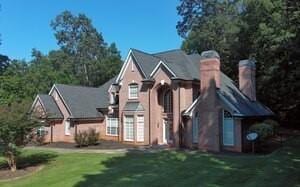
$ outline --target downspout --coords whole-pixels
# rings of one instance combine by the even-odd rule
[[[179,112],[178,110],[179,114],[178,112],[179,116],[179,120],[178,118],[179,125],[178,130],[178,138],[179,138],[178,142],[179,146],[178,144],[179,148],[181,145],[181,117],[180,106],[181,108],[180,101],[181,103],[180,96],[180,82],[178,82],[178,97],[179,105],[178,103],[179,107]]]
[[[150,117],[151,113],[151,99],[150,92],[151,94],[150,89],[148,89],[148,98],[149,108],[148,106],[149,110],[149,113],[148,111],[149,115],[148,114],[149,122],[149,145],[153,144],[152,143],[151,138],[151,115]]]

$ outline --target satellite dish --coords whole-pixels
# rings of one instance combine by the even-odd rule
[[[255,132],[250,132],[252,133],[247,134],[246,138],[248,139],[246,140],[252,141],[256,140],[258,136],[259,135]]]

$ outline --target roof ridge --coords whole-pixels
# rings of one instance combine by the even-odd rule
[[[133,51],[136,51],[144,54],[152,56],[153,55],[147,52],[145,52],[141,50],[133,48],[129,48]]]
[[[164,51],[162,51],[157,53],[153,53],[150,55],[155,55],[153,56],[161,54],[168,53],[176,51],[180,51],[185,53],[182,49],[178,48],[179,49],[172,49]]]
[[[64,84],[56,83],[55,83],[56,87],[57,85],[64,86],[74,87],[87,88],[98,88],[100,87],[95,87],[80,85]]]

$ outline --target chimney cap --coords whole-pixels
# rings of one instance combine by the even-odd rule
[[[204,59],[212,58],[216,58],[220,59],[220,57],[218,53],[219,52],[217,52],[214,50],[209,50],[207,51],[203,51],[201,54],[201,60]]]
[[[239,63],[240,68],[242,66],[255,67],[256,65],[255,66],[256,61],[253,59],[247,59],[243,60],[240,60]]]

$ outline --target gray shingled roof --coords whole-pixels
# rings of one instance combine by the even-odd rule
[[[178,78],[186,80],[190,80],[199,79],[199,75],[198,71],[195,66],[194,59],[195,61],[195,55],[188,55],[183,51],[179,49],[172,50],[159,53],[153,54],[146,53],[135,49],[131,49],[132,53],[136,62],[137,62],[143,73],[145,73],[145,78],[150,78],[150,74],[159,63],[161,61],[163,61],[175,74],[176,78]]]
[[[125,105],[123,110],[126,111],[144,111],[144,108],[140,102],[136,101],[128,101]]]
[[[71,117],[69,118],[100,118],[104,117],[102,113],[97,110],[97,108],[104,108],[108,107],[109,98],[108,94],[108,90],[111,84],[115,81],[115,76],[114,78],[110,80],[103,85],[97,88],[93,87],[73,86],[69,85],[57,84],[54,86],[56,87],[63,98],[71,113]]]
[[[153,56],[144,52],[134,49],[131,50],[135,61],[136,61],[141,68],[143,70],[141,71],[145,73],[145,78],[149,78],[151,73],[157,64],[159,63],[160,59]]]
[[[168,51],[160,53],[152,54],[155,56],[159,58],[175,73],[176,77],[181,79],[188,80],[199,79],[199,72],[197,68],[195,67],[195,63],[191,61],[194,59],[189,58],[189,57],[186,53],[181,50],[170,50],[172,51]]]
[[[43,108],[44,108],[46,115],[48,119],[63,119],[63,116],[60,110],[57,105],[52,96],[41,94],[39,94],[38,97],[39,98]]]
[[[176,76],[171,78],[177,78],[185,80],[200,80],[199,64],[201,57],[199,54],[194,54],[188,55],[183,51],[179,49],[175,50],[172,50],[154,54],[149,54],[138,50],[132,49],[136,62],[138,63],[145,75],[147,79],[150,78],[151,73],[159,62],[159,61],[163,61],[167,66]],[[246,116],[266,116],[273,115],[272,111],[258,101],[253,102],[248,99],[237,87],[231,79],[225,75],[226,74],[221,73],[221,87],[218,92],[221,101],[225,104],[229,105],[236,110],[235,112],[241,115]]]
[[[253,116],[269,116],[273,115],[273,112],[268,108],[262,104],[258,101],[251,101],[237,88],[232,80],[224,74],[222,72],[221,77],[221,87],[219,91],[218,89],[218,95],[220,99],[221,102],[231,108],[232,111],[237,114],[242,114],[240,115],[250,117]]]

